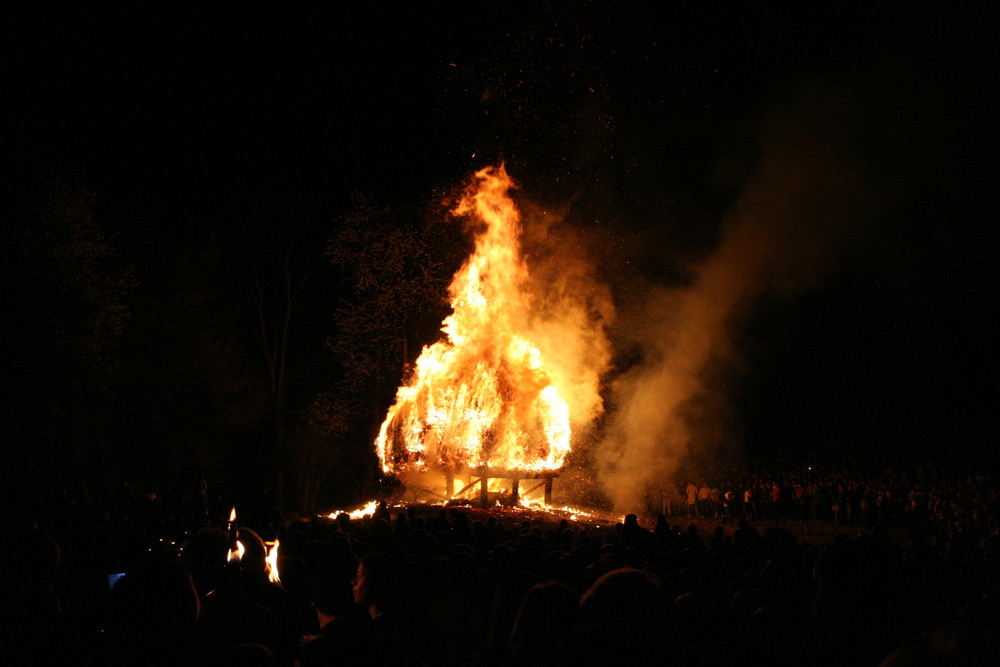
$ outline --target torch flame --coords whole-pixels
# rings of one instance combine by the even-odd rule
[[[229,518],[229,522],[235,522],[236,520],[236,512],[235,507],[232,507],[231,512]]]
[[[245,547],[241,541],[236,541],[237,550],[234,552],[231,548],[227,553],[227,562],[238,561],[242,561],[243,556],[245,552]]]
[[[430,468],[453,470],[464,467],[519,471],[556,471],[561,467],[570,448],[569,404],[559,395],[539,348],[528,338],[529,299],[527,266],[522,256],[520,243],[521,217],[508,192],[513,185],[503,166],[477,171],[474,186],[462,199],[453,213],[472,216],[480,225],[474,252],[454,277],[449,290],[453,312],[442,324],[446,339],[422,349],[409,383],[399,388],[394,405],[389,409],[375,444],[384,473],[397,474]]]
[[[280,579],[278,567],[278,551],[280,540],[275,539],[269,550],[265,560],[269,579],[273,583],[280,583]]]

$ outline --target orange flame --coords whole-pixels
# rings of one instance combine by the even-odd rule
[[[374,514],[377,508],[377,500],[371,500],[364,506],[352,511],[336,510],[329,513],[327,518],[336,519],[340,514],[344,513],[348,514],[351,519],[360,519],[366,516]]]
[[[241,562],[243,557],[245,553],[245,547],[241,541],[236,541],[236,547],[237,547],[236,551],[229,549],[227,553],[227,562],[237,561]]]
[[[475,186],[462,199],[453,214],[472,216],[482,227],[475,241],[475,251],[454,277],[449,290],[453,312],[442,324],[446,339],[423,349],[409,383],[399,388],[394,405],[388,411],[375,444],[384,472],[396,474],[431,468],[453,470],[465,467],[515,471],[554,471],[560,469],[570,448],[569,405],[559,394],[538,348],[528,337],[529,298],[527,266],[521,254],[521,218],[507,191],[514,186],[503,166],[481,170],[475,174]]]
[[[265,560],[269,580],[273,583],[281,583],[278,566],[278,551],[280,540],[275,539],[269,550]]]

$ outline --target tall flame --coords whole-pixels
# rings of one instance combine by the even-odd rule
[[[273,583],[281,583],[278,565],[278,551],[280,540],[276,538],[273,543],[270,543],[270,548],[265,559],[267,573],[269,580]]]
[[[423,348],[409,383],[399,388],[394,405],[389,410],[375,443],[384,473],[395,473],[432,468],[454,470],[464,467],[520,471],[547,471],[560,469],[570,448],[569,407],[557,390],[540,351],[528,336],[529,297],[528,270],[520,249],[521,217],[508,192],[514,185],[503,166],[477,171],[474,184],[452,213],[471,216],[481,228],[475,241],[475,250],[454,277],[449,289],[453,313],[444,320],[442,329],[447,339]]]

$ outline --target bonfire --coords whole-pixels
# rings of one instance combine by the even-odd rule
[[[427,489],[428,472],[445,482],[444,497],[455,496],[454,479],[466,479],[466,485],[458,495],[480,482],[481,498],[486,501],[491,480],[510,480],[515,503],[519,479],[541,479],[550,498],[552,478],[560,471],[569,452],[571,436],[569,408],[553,382],[553,372],[531,338],[529,272],[521,248],[521,216],[509,192],[514,185],[502,166],[481,170],[453,213],[471,217],[476,234],[474,251],[455,275],[449,289],[453,313],[443,321],[444,339],[423,349],[408,380],[400,387],[377,436],[376,447],[383,473],[397,477],[410,487]]]

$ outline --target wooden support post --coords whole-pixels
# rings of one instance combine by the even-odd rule
[[[545,478],[544,497],[544,501],[546,505],[550,505],[552,501],[553,476],[549,476]]]
[[[511,487],[512,505],[517,506],[519,503],[519,479],[511,479]]]
[[[484,474],[480,481],[481,485],[480,490],[480,503],[483,508],[488,507],[488,478]]]
[[[445,471],[446,483],[446,496],[449,500],[454,497],[454,482],[455,484],[454,472],[449,469]]]

